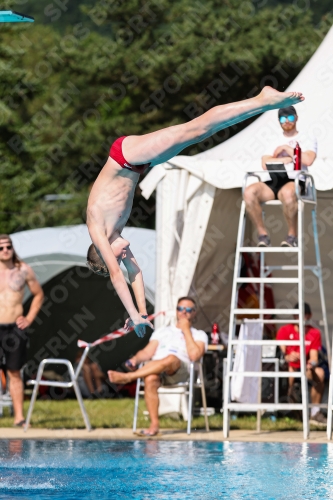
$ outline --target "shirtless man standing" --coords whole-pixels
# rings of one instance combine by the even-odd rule
[[[125,136],[116,140],[111,147],[109,157],[94,184],[89,197],[87,211],[87,225],[93,243],[88,249],[87,264],[94,272],[109,277],[115,289],[130,317],[125,323],[125,327],[134,326],[137,336],[144,336],[146,326],[153,326],[146,318],[147,314],[142,273],[129,247],[129,242],[122,238],[121,233],[130,215],[135,189],[140,176],[146,169],[167,161],[189,146],[205,139],[229,126],[268,110],[286,107],[305,100],[301,93],[282,93],[266,86],[257,97],[233,103],[214,107],[202,115],[184,124],[173,126],[141,136]],[[121,260],[127,269],[130,282],[133,289],[138,309],[134,305],[130,292],[120,267]]]
[[[35,318],[43,302],[44,295],[41,287],[36,278],[32,269],[18,258],[13,247],[12,242],[9,236],[2,234],[0,237],[0,357],[5,356],[5,364],[7,368],[7,373],[9,377],[9,386],[14,408],[14,425],[22,427],[25,423],[23,412],[23,385],[20,374],[21,369],[25,363],[27,340],[27,336],[25,329],[31,325]],[[22,304],[25,284],[27,285],[34,296],[28,314],[24,317]]]

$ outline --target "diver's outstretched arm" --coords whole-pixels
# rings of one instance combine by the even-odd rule
[[[130,317],[135,330],[138,336],[142,337],[145,333],[145,326],[149,326],[153,329],[153,326],[147,319],[143,318],[136,308],[133,301],[127,284],[117,260],[105,235],[97,229],[89,227],[89,233],[94,244],[101,254],[104,261],[109,271],[111,281],[114,287],[116,292],[127,311]]]

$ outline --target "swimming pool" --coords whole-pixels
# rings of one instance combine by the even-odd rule
[[[0,445],[0,498],[10,500],[14,498],[31,499],[127,499],[143,500],[154,499],[198,499],[203,500],[224,499],[283,500],[287,499],[304,500],[333,499],[333,444],[317,444],[253,443],[227,442],[223,443],[201,442],[121,441],[67,441],[1,440]]]

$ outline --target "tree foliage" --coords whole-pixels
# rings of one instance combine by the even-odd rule
[[[2,230],[10,232],[29,228],[78,223],[85,219],[84,211],[89,189],[104,163],[111,143],[118,135],[141,134],[188,120],[214,106],[256,95],[265,84],[282,90],[293,80],[316,49],[329,27],[329,22],[317,29],[313,28],[310,12],[305,13],[295,7],[286,17],[285,7],[259,8],[259,3],[236,0],[180,0],[174,3],[163,0],[146,3],[140,0],[99,0],[85,3],[82,14],[89,18],[89,25],[80,20],[58,31],[52,25],[6,26],[0,31],[0,55],[2,64],[0,123],[2,140],[0,144],[1,166],[0,219]],[[152,205],[143,204],[138,192],[130,225],[152,226]],[[186,152],[193,154],[225,140],[240,129],[241,124]],[[70,201],[45,202],[45,194],[72,194]],[[103,31],[104,35],[92,30],[91,25]]]

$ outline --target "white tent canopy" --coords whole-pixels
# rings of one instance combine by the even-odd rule
[[[39,281],[42,285],[63,271],[73,266],[86,266],[86,254],[91,241],[86,225],[82,225],[35,229],[15,233],[11,235],[15,249],[21,259],[28,263],[34,270]],[[129,227],[122,232],[124,238],[130,241],[132,250],[143,272],[146,288],[146,299],[154,305],[155,291],[155,265],[156,243],[154,230]],[[126,270],[122,265],[122,269],[126,277]]]
[[[232,258],[235,247],[241,196],[241,188],[246,171],[257,171],[261,169],[260,156],[268,153],[265,148],[280,132],[276,110],[264,114],[238,134],[216,147],[192,157],[182,156],[173,157],[170,161],[152,169],[140,185],[146,198],[157,188],[157,263],[155,309],[173,310],[177,297],[196,291],[205,310],[211,320],[220,318],[223,324],[228,316],[233,264]],[[332,262],[333,258],[331,233],[333,222],[332,192],[333,184],[333,104],[332,84],[333,80],[333,31],[332,27],[321,45],[288,89],[302,91],[307,99],[297,107],[299,117],[298,128],[315,135],[318,141],[318,156],[310,171],[314,178],[319,195],[318,212],[321,250],[324,269],[326,273],[325,291],[327,304],[333,299],[332,293],[326,284],[333,270]],[[285,237],[285,229],[282,225],[282,213],[275,212],[270,215],[273,240]],[[310,301],[316,314],[319,310],[318,294],[311,292]],[[276,301],[286,299],[286,290],[274,289]],[[295,301],[295,290],[289,296],[290,308]],[[306,258],[313,259],[313,250],[309,248]],[[200,325],[208,327],[207,321],[200,317]],[[329,312],[329,323],[333,325],[333,316]],[[306,232],[311,233],[310,226],[306,223]]]

